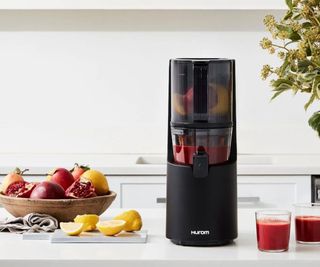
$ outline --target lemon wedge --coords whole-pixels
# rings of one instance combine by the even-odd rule
[[[107,236],[111,236],[115,235],[119,233],[123,230],[126,223],[124,220],[111,220],[107,221],[104,221],[98,222],[96,226],[101,233]]]
[[[84,224],[83,231],[92,231],[96,229],[96,224],[97,224],[99,220],[99,216],[98,216],[95,214],[86,214],[82,215],[78,215],[74,218],[74,222],[77,223],[82,223]]]
[[[128,232],[135,231],[139,231],[142,227],[142,219],[140,214],[135,210],[128,210],[117,216],[112,219],[117,220],[122,220],[126,221],[126,226],[125,224],[124,230]]]
[[[66,233],[68,235],[72,236],[76,236],[80,234],[83,230],[84,224],[82,223],[77,223],[71,222],[63,223],[64,222],[60,223],[60,227],[62,231]]]

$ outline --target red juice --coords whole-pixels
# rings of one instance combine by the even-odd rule
[[[197,153],[198,147],[196,146],[178,145],[174,145],[173,150],[175,162],[178,163],[192,165],[193,163],[193,155],[196,151]],[[202,147],[202,149],[204,149],[208,155],[209,159],[209,164],[216,164],[224,162],[228,160],[229,155],[230,147],[226,146],[216,146],[214,147]]]
[[[320,216],[296,216],[295,219],[296,239],[297,241],[308,242],[320,242]]]
[[[275,250],[281,251],[288,250],[288,247],[290,235],[290,222],[284,220],[262,219],[258,220],[256,225],[257,237],[258,246],[259,250],[268,251],[277,251]]]

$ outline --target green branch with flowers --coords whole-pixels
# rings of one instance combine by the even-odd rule
[[[278,21],[271,15],[267,15],[264,19],[264,23],[267,29],[271,34],[272,40],[264,37],[260,42],[260,46],[271,54],[276,54],[280,59],[282,64],[276,68],[269,65],[264,65],[261,72],[261,76],[263,80],[270,78],[270,84],[274,92],[272,99],[287,91],[291,91],[295,94],[299,93],[306,93],[310,95],[309,99],[304,107],[306,111],[316,100],[319,106],[320,94],[320,0],[286,0],[288,10],[282,19]],[[320,110],[312,115],[308,121],[310,126],[316,131],[320,138]]]

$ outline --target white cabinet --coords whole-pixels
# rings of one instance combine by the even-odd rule
[[[132,208],[136,207],[147,208],[158,208],[165,207],[166,184],[162,183],[135,184],[131,183],[122,183],[121,186],[121,207],[126,208]]]
[[[109,185],[110,189],[116,192],[118,195],[116,199],[112,205],[112,207],[131,208],[165,208],[166,186],[166,176],[108,176]]]
[[[275,176],[238,176],[238,198],[239,207],[275,208],[291,206],[293,203],[304,202],[311,202],[311,176]]]

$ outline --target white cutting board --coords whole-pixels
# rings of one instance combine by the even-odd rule
[[[82,233],[78,236],[67,236],[64,232],[60,230],[56,230],[52,235],[50,239],[52,243],[147,243],[147,230],[144,230],[136,232],[122,232],[115,236],[106,236],[102,235],[99,231],[85,232]]]

